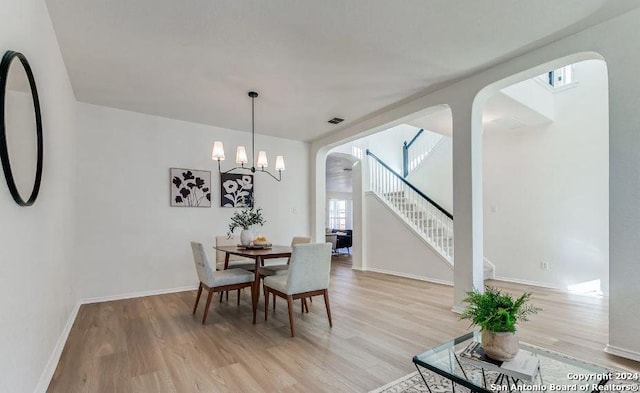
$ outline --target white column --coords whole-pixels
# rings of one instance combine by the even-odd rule
[[[326,158],[328,149],[324,147],[317,149],[312,146],[310,153],[310,197],[311,231],[311,237],[317,242],[325,242],[325,228],[326,194]]]
[[[364,235],[365,219],[363,212],[364,206],[363,179],[365,176],[368,177],[368,172],[365,173],[363,163],[368,160],[365,158],[357,162],[357,164],[353,167],[352,178],[353,224],[352,228],[353,232],[352,245],[352,268],[359,270],[363,269],[364,255],[364,243],[365,239]]]
[[[452,105],[453,123],[453,145],[452,149],[453,161],[453,205],[454,227],[454,300],[453,311],[459,311],[464,307],[463,300],[466,296],[466,292],[476,288],[482,291],[483,285],[483,239],[482,194],[482,150],[481,113],[472,115],[472,97],[466,101]]]
[[[640,315],[637,311],[640,300],[640,210],[637,205],[640,198],[640,113],[637,106],[640,101],[640,83],[637,76],[637,71],[640,64],[640,55],[634,52],[633,57],[636,61],[629,61],[630,54],[621,46],[618,52],[613,48],[603,48],[602,52],[607,63],[609,74],[609,109],[610,117],[609,140],[609,278],[610,282],[609,295],[609,341],[605,352],[635,360],[640,362],[640,337],[637,330],[640,325]],[[625,16],[627,29],[631,28],[633,18],[640,17],[640,10]],[[625,39],[629,30],[622,29],[610,30],[621,40]]]

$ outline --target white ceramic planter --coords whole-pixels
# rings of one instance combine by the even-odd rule
[[[253,231],[249,229],[243,229],[240,234],[240,243],[243,245],[248,246],[253,240]]]
[[[483,330],[482,333],[482,346],[488,356],[495,360],[504,361],[511,360],[517,355],[519,348],[519,343],[517,334],[513,332],[494,332]]]

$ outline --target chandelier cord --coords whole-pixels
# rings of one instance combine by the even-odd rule
[[[252,169],[255,170],[255,123],[255,119],[254,106],[255,96],[251,96],[252,102]]]

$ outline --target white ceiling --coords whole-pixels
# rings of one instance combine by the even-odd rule
[[[187,2],[172,0],[47,0],[48,7],[77,99],[86,102],[245,131],[250,130],[250,100],[245,93],[254,89],[261,94],[256,103],[256,132],[298,140],[311,141],[367,115],[448,80],[460,77],[640,5],[635,0],[535,0],[409,0],[399,1],[377,0],[196,0]],[[326,122],[335,115],[347,120],[339,127]]]
[[[326,163],[326,186],[327,192],[346,193],[352,193],[353,173],[353,166],[357,159],[356,157],[341,153],[332,153],[327,156]]]

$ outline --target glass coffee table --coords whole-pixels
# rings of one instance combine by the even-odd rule
[[[478,365],[460,361],[459,354],[464,349],[472,342],[481,342],[481,336],[478,331],[474,331],[449,341],[414,357],[413,361],[430,393],[433,393],[432,388],[438,392],[443,391],[444,385],[438,381],[442,378],[430,378],[425,369],[445,378],[451,382],[451,390],[455,393],[455,385],[464,386],[473,392],[486,393],[519,391],[548,392],[596,392],[609,381],[611,375],[607,369],[556,353],[532,346],[520,343],[520,351],[525,351],[539,358],[539,370],[533,382],[524,381],[496,371],[482,368]]]

